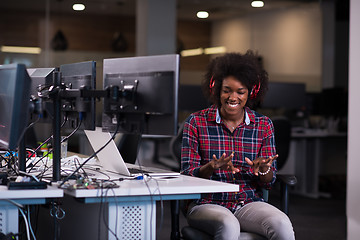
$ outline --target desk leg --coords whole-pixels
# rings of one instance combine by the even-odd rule
[[[313,198],[317,198],[320,196],[319,189],[319,172],[320,164],[322,157],[322,146],[321,139],[317,138],[311,138],[307,139],[301,139],[296,142],[296,172],[295,174],[298,179],[298,183],[295,187],[299,194],[309,197]]]
[[[307,170],[308,175],[307,179],[308,179],[307,191],[311,193],[317,198],[319,197],[319,170],[321,158],[321,153],[322,151],[321,146],[321,141],[318,137],[312,140],[314,141],[309,141],[309,147],[308,145],[309,150],[311,150],[312,155],[310,155],[309,156],[307,160],[313,164],[309,164],[309,166]]]
[[[179,200],[172,200],[171,203],[171,234],[170,239],[173,240],[178,240],[180,239],[179,222],[179,212],[180,214],[179,208],[180,210],[179,204]]]
[[[306,189],[307,181],[307,165],[308,165],[306,161],[308,157],[307,152],[307,143],[306,139],[298,139],[293,141],[293,145],[295,150],[294,158],[295,156],[295,174],[298,180],[298,182],[295,186],[295,191],[300,194],[302,195],[306,195],[307,193]],[[313,160],[313,158],[310,159]]]
[[[109,240],[118,239],[146,240],[155,240],[156,232],[156,201],[150,201],[118,202],[109,202],[109,225],[108,238]]]

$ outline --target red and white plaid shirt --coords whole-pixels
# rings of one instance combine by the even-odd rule
[[[239,204],[244,204],[255,201],[264,201],[262,197],[262,188],[270,189],[276,178],[276,161],[273,162],[272,169],[274,173],[271,183],[264,183],[260,181],[258,176],[255,176],[252,169],[245,161],[245,156],[252,160],[259,157],[263,157],[267,158],[276,154],[274,135],[274,128],[271,119],[250,109],[245,106],[245,121],[238,126],[232,133],[225,125],[219,114],[218,109],[214,106],[191,114],[187,119],[184,124],[181,159],[181,173],[192,176],[199,177],[199,168],[212,160],[213,153],[218,159],[225,152],[228,157],[234,151],[234,156],[232,160],[234,167],[239,168],[241,172],[233,174],[231,171],[227,171],[216,169],[210,179],[239,185],[239,192],[230,192],[203,194],[201,199],[197,200],[197,204],[203,204],[207,203],[218,204],[223,206],[234,212],[236,208]]]

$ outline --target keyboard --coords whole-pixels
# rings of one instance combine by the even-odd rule
[[[144,174],[148,173],[152,173],[152,172],[141,169],[135,168],[128,168],[128,169],[131,174],[137,174],[144,173]]]

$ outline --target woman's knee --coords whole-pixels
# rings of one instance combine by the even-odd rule
[[[231,239],[238,239],[240,232],[240,226],[238,221],[234,215],[227,209],[223,207],[219,206],[204,205],[202,206],[196,206],[189,212],[188,219],[188,223],[192,226],[202,230],[210,234],[216,239],[222,239],[226,240]]]
[[[281,217],[277,216],[270,217],[268,220],[268,233],[269,239],[284,240],[290,240],[295,239],[294,234],[293,227],[291,222],[289,218],[284,214],[285,215]]]
[[[223,216],[216,219],[216,224],[217,228],[214,235],[214,239],[222,239],[226,240],[231,239],[237,240],[239,238],[240,234],[240,225],[237,219],[234,217],[229,218],[228,216]]]
[[[221,226],[222,229],[225,230],[236,232],[240,232],[240,225],[238,221],[234,216],[222,215],[223,216],[219,216],[216,220],[213,220],[217,223],[214,225]]]

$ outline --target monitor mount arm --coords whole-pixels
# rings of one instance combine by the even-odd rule
[[[105,103],[116,103],[121,100],[120,110],[126,107],[133,106],[135,111],[137,109],[136,100],[138,80],[134,80],[133,84],[121,82],[120,86],[111,86],[103,90],[98,90],[85,88],[75,89],[67,89],[61,82],[61,71],[53,71],[53,85],[49,89],[46,94],[43,94],[42,98],[46,99],[50,99],[53,103],[54,116],[53,117],[53,177],[53,181],[61,181],[61,137],[60,133],[61,125],[61,100],[74,98],[79,99],[104,98],[105,106],[111,106]],[[116,112],[116,110],[110,108],[111,112]]]

